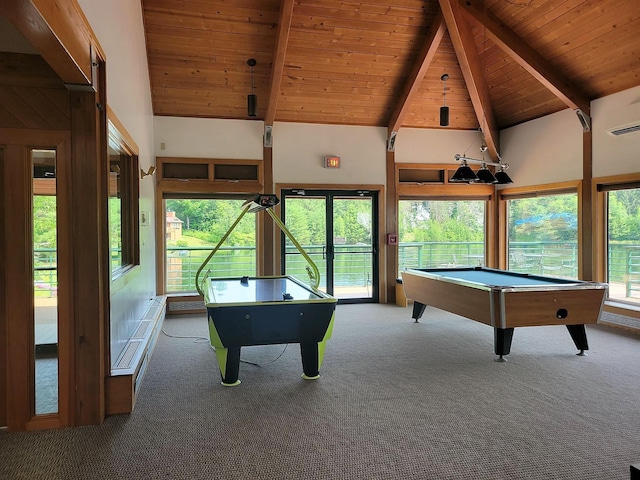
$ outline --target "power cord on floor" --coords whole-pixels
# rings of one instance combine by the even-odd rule
[[[201,343],[205,342],[209,343],[210,348],[215,352],[215,348],[209,342],[209,338],[205,337],[197,336],[185,336],[170,334],[165,331],[164,327],[160,330],[165,336],[173,338],[189,339],[193,339],[193,343]],[[241,363],[249,364],[255,366],[260,367],[274,363],[283,356],[289,344],[285,344],[283,351],[274,359],[270,361],[262,363],[258,363],[240,359]]]
[[[183,336],[170,334],[165,331],[164,326],[161,330],[164,335],[172,338],[193,339],[193,343],[198,343],[207,342],[210,340],[206,337],[196,336]]]

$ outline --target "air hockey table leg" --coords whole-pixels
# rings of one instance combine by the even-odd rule
[[[221,347],[215,347],[216,354],[220,370],[221,378],[222,379],[221,384],[224,386],[237,386],[242,382],[238,379],[239,375],[240,353],[241,347],[231,347],[227,348]]]
[[[309,380],[314,380],[320,377],[319,371],[321,360],[321,354],[320,350],[321,346],[319,343],[301,343],[300,348],[302,360],[303,370],[302,378]]]

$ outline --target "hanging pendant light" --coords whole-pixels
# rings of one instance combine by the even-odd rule
[[[249,117],[254,117],[258,114],[256,113],[257,109],[257,97],[254,93],[254,67],[257,63],[255,59],[252,58],[247,61],[247,63],[250,67],[251,75],[251,94],[248,95],[247,100],[247,108]]]
[[[449,126],[449,108],[446,104],[446,82],[449,78],[448,74],[444,74],[440,77],[443,83],[443,105],[440,109],[440,126]]]

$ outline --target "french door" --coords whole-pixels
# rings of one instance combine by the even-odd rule
[[[379,279],[378,262],[378,220],[377,201],[378,192],[361,190],[328,190],[288,189],[282,191],[281,217],[287,228],[316,264],[320,272],[320,289],[337,298],[342,303],[378,302],[379,297],[378,290]],[[290,240],[282,233],[281,251],[282,265],[282,273],[295,276],[303,280],[307,279],[305,260]]]

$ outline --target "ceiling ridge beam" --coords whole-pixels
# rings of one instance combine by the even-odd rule
[[[413,99],[418,92],[422,81],[436,54],[442,39],[446,30],[446,24],[441,12],[438,11],[431,26],[424,44],[414,64],[405,84],[403,91],[397,103],[394,111],[388,123],[388,134],[390,139],[395,135],[401,126]]]
[[[484,77],[482,67],[474,40],[472,35],[470,26],[466,19],[460,12],[460,8],[457,0],[438,0],[440,5],[455,52],[483,135],[491,158],[496,162],[499,158],[499,133],[488,90]]]
[[[283,0],[281,6],[279,17],[277,38],[275,51],[273,56],[272,71],[267,108],[264,121],[266,126],[272,127],[274,122],[279,94],[280,87],[283,75],[285,56],[287,48],[293,12],[294,0]]]
[[[563,75],[512,30],[494,15],[481,6],[481,2],[476,0],[459,0],[462,9],[470,19],[486,30],[487,36],[501,49],[542,84],[567,106],[575,110],[579,109],[588,114],[590,110],[590,101],[587,95],[575,86]]]

